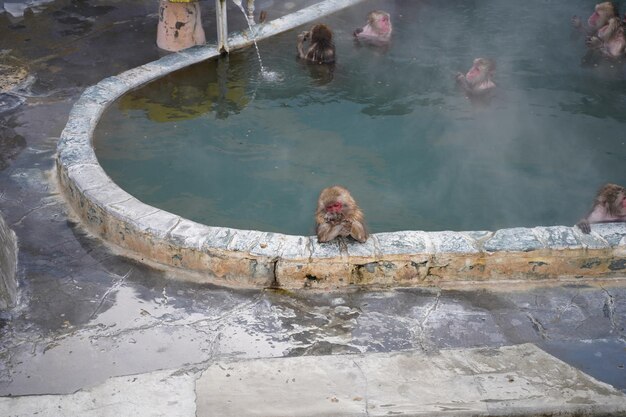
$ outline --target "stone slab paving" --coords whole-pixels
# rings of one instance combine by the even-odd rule
[[[157,416],[178,417],[193,417],[195,412],[194,377],[189,375],[172,375],[172,371],[160,371],[145,374],[115,377],[96,387],[79,391],[68,395],[42,395],[11,398],[5,397],[0,398],[0,415],[7,417],[139,417]]]
[[[443,350],[429,354],[419,351],[352,355],[312,356],[215,362],[205,370],[169,370],[111,378],[101,385],[65,395],[40,395],[0,399],[0,410],[5,417],[41,416],[45,417],[96,416],[240,417],[257,416],[269,417],[362,416],[528,416],[541,415],[576,416],[626,416],[626,395],[564,363],[531,344],[497,348]]]
[[[626,396],[609,385],[600,382],[560,361],[530,343],[511,347],[451,350],[443,350],[433,355],[415,351],[379,354],[287,358],[216,363],[208,368],[196,383],[197,417],[222,416],[283,416],[287,417],[308,416],[439,416],[588,415],[626,415]]]

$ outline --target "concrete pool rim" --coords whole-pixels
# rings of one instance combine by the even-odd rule
[[[336,288],[350,286],[412,286],[435,285],[445,281],[570,280],[589,280],[622,277],[626,276],[626,223],[594,225],[591,235],[582,234],[577,228],[564,226],[501,229],[496,231],[440,232],[407,231],[373,234],[364,245],[346,240],[320,245],[315,237],[286,235],[278,233],[236,229],[203,225],[143,203],[116,185],[99,165],[92,143],[94,130],[104,111],[120,97],[129,91],[177,70],[220,55],[215,46],[205,45],[172,54],[104,80],[86,89],[73,107],[59,141],[56,162],[57,176],[64,196],[87,229],[107,242],[128,252],[129,256],[167,266],[197,272],[195,280],[225,285],[249,287],[316,288]],[[257,38],[262,39],[309,22],[306,12],[321,16],[359,2],[361,0],[341,0],[341,6],[330,0],[258,27]],[[231,51],[248,45],[252,42],[244,32],[230,37]]]

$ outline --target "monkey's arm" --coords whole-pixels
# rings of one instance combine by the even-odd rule
[[[350,233],[349,233],[353,238],[361,243],[363,243],[367,240],[368,236],[368,235],[362,223],[357,221],[352,221],[350,227]]]
[[[303,45],[308,39],[310,35],[310,31],[303,31],[305,32],[301,32],[298,36],[298,41],[297,45],[298,57],[301,59],[306,59],[306,53],[304,50],[304,45]]]
[[[334,239],[341,234],[344,227],[342,223],[334,224],[325,222],[318,225],[317,230],[318,242],[323,243],[328,242]]]
[[[587,47],[591,49],[601,49],[602,45],[604,44],[602,40],[596,36],[591,36],[587,38],[585,44],[586,42]]]
[[[457,72],[456,77],[456,82],[458,87],[466,93],[470,93],[472,90],[468,82],[467,81],[466,77],[463,73]]]

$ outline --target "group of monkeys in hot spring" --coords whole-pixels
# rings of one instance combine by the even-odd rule
[[[346,188],[336,185],[322,190],[319,196],[315,217],[318,242],[328,242],[338,237],[350,237],[362,243],[367,240],[368,234],[364,221],[364,215],[357,203]],[[575,28],[587,34],[586,43],[589,49],[609,59],[618,59],[623,56],[626,48],[626,39],[624,35],[624,23],[612,2],[604,2],[596,5],[594,11],[585,24],[576,15],[571,19]],[[591,230],[590,223],[626,222],[626,188],[615,184],[606,184],[598,192],[589,213],[575,225],[587,235]],[[314,24],[309,31],[299,33],[297,45],[298,57],[313,64],[334,64],[336,55],[331,28],[323,24]],[[484,97],[493,93],[496,86],[492,79],[495,69],[495,62],[487,58],[476,58],[467,74],[457,73],[456,78],[457,85],[470,98]],[[354,37],[359,41],[379,46],[388,44],[391,38],[392,30],[390,15],[386,12],[378,10],[369,12],[366,25],[354,31]]]

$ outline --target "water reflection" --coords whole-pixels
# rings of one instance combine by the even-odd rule
[[[133,91],[121,98],[119,102],[119,109],[123,111],[142,110],[148,119],[157,122],[165,122],[189,120],[213,112],[217,118],[226,118],[229,114],[240,112],[248,103],[250,99],[246,94],[246,79],[228,79],[229,57],[221,59],[195,65],[164,77],[152,83],[149,88],[142,88]],[[234,65],[241,65],[240,60],[234,59]]]

